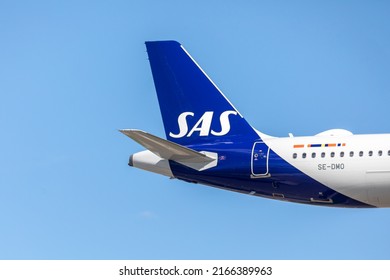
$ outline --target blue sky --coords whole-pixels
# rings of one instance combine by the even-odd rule
[[[0,226],[0,259],[390,259],[390,209],[359,210],[322,208],[268,200],[169,179],[127,166],[128,155],[143,149],[116,130],[122,128],[139,128],[160,136],[164,133],[144,43],[148,40],[174,39],[180,41],[250,123],[262,132],[276,136],[299,135],[312,135],[331,128],[344,128],[356,133],[390,133],[389,115],[390,93],[390,4],[385,1],[0,1]]]

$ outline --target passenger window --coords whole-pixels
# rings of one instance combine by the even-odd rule
[[[303,153],[302,156],[302,158],[306,158],[306,153]]]
[[[360,157],[364,156],[363,155],[363,151],[360,151],[359,154]]]
[[[335,155],[335,153],[333,152],[331,152],[330,156],[333,158]]]
[[[294,159],[298,158],[297,157],[297,153],[294,153],[293,156]]]
[[[340,152],[340,157],[344,157],[344,152]]]
[[[350,153],[350,157],[353,157],[354,156],[354,152],[352,150]]]
[[[315,158],[316,157],[316,153],[314,151],[312,154],[312,158]]]
[[[368,155],[371,156],[373,155],[373,151],[369,151]]]
[[[378,156],[382,156],[382,150],[379,150],[378,152]]]
[[[388,156],[390,156],[390,150],[388,150]]]
[[[325,156],[325,152],[322,152],[321,155],[322,158],[326,157]]]

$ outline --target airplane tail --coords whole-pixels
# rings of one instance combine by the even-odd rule
[[[155,41],[153,42],[146,42],[146,45],[154,81],[164,125],[167,140],[183,145],[187,145],[232,140],[242,137],[253,139],[259,138],[259,136],[243,117],[184,48],[180,43],[173,41]]]

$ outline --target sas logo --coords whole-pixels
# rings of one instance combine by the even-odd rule
[[[237,115],[237,111],[226,111],[221,114],[219,118],[220,123],[221,127],[221,131],[215,131],[211,129],[211,126],[213,118],[214,112],[210,111],[206,111],[201,117],[192,128],[190,131],[187,122],[187,117],[194,117],[194,112],[184,112],[179,115],[178,119],[179,133],[175,134],[171,132],[169,134],[170,137],[177,138],[181,138],[185,136],[189,137],[195,132],[199,132],[199,136],[209,136],[210,133],[215,136],[222,136],[227,134],[230,130],[230,126],[229,115]]]

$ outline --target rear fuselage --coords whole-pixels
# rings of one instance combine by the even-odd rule
[[[211,144],[193,145],[188,147],[195,150],[213,152],[218,154],[218,161],[215,167],[199,172],[176,162],[159,159],[150,165],[152,169],[133,161],[133,165],[137,167],[190,182],[198,183],[249,194],[282,200],[319,205],[347,207],[390,207],[390,134],[379,134],[377,135],[320,136],[277,138],[263,138],[257,141],[243,142],[226,141]],[[156,162],[165,167],[163,172],[156,171]]]

